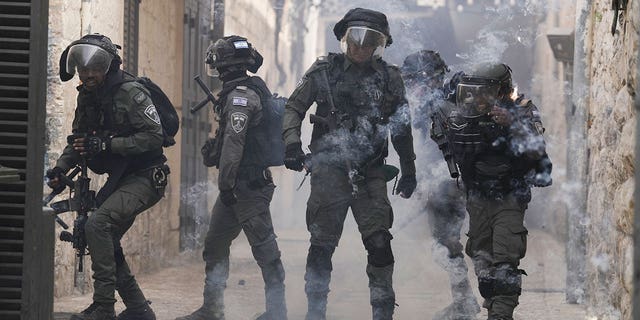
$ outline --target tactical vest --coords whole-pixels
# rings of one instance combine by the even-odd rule
[[[257,125],[248,128],[246,133],[244,150],[240,165],[242,167],[266,168],[270,165],[266,156],[271,150],[271,148],[268,137],[269,129],[266,122],[261,120]],[[219,97],[219,102],[222,107],[226,104],[228,96],[237,86],[246,86],[257,94],[262,97],[261,93],[270,92],[263,80],[258,77],[251,77],[244,80],[236,82],[232,82],[224,85]],[[222,129],[226,124],[227,119],[221,117],[220,126]],[[266,108],[263,103],[262,108]]]
[[[343,70],[345,55],[332,53],[317,64],[317,70],[311,70],[311,76],[315,76],[319,87],[316,92],[316,100],[317,106],[316,115],[324,117],[330,114],[331,106],[328,100],[330,91],[333,102],[338,112],[339,126],[354,131],[358,125],[357,121],[363,119],[369,122],[374,129],[379,124],[387,124],[390,116],[395,113],[397,106],[393,105],[392,94],[389,89],[389,73],[387,64],[382,60],[377,61],[382,65],[382,70],[377,70],[367,73],[365,77],[358,77]],[[384,139],[376,138],[380,133],[374,131],[370,141],[374,143],[373,148],[373,154],[369,157],[382,160],[388,155],[387,133],[383,133]],[[311,142],[311,152],[321,151],[324,147],[317,145],[328,132],[328,129],[323,124],[315,123],[313,127]],[[328,84],[323,81],[324,77],[319,74],[326,70]]]
[[[507,138],[509,134],[508,128],[499,125],[492,121],[488,115],[471,118],[463,117],[454,109],[447,120],[447,137],[451,144],[453,156],[460,169],[462,178],[466,185],[470,187],[480,184],[485,188],[489,186],[493,188],[510,189],[509,183],[517,174],[514,164],[517,160],[509,149]]]
[[[119,69],[116,73],[110,74],[107,77],[103,86],[95,91],[89,91],[79,86],[78,104],[78,108],[84,108],[86,118],[83,123],[78,123],[74,134],[90,134],[94,132],[99,136],[104,136],[108,135],[117,136],[127,136],[134,133],[133,128],[125,123],[123,117],[116,114],[116,106],[114,98],[123,83],[130,82],[134,79],[126,75]],[[132,172],[141,169],[164,163],[166,159],[163,154],[162,146],[156,150],[146,152],[139,155],[131,156],[126,157],[118,154],[108,153],[99,153],[87,161],[88,167],[97,174],[112,173],[116,167],[127,166],[126,172]]]

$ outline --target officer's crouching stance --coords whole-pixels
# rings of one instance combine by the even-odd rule
[[[191,314],[177,319],[188,320],[201,319],[216,320],[225,319],[223,296],[229,274],[230,244],[243,230],[251,246],[254,257],[261,269],[265,285],[266,312],[257,319],[270,320],[287,320],[287,312],[284,294],[285,289],[284,282],[285,275],[272,223],[269,207],[275,187],[272,180],[267,159],[271,147],[266,141],[265,110],[258,93],[268,91],[261,78],[247,76],[247,70],[255,73],[262,64],[262,58],[246,39],[238,36],[229,36],[219,40],[209,47],[206,61],[212,76],[218,76],[223,82],[223,88],[220,93],[216,112],[220,118],[220,126],[215,138],[204,146],[205,165],[219,167],[218,185],[220,193],[215,203],[208,232],[206,237],[203,257],[206,263],[206,274],[203,306]]]
[[[155,316],[132,274],[125,260],[120,242],[123,236],[132,225],[137,215],[155,204],[163,197],[169,171],[163,152],[163,131],[159,116],[146,88],[119,69],[122,60],[117,53],[117,48],[108,37],[91,33],[72,43],[65,51],[61,60],[60,76],[63,82],[70,80],[77,72],[82,83],[78,88],[77,106],[73,123],[73,135],[68,139],[69,143],[53,168],[47,171],[48,185],[56,190],[61,184],[60,176],[85,159],[90,169],[98,174],[109,173],[109,179],[97,195],[98,209],[90,214],[85,226],[87,243],[90,252],[94,283],[93,303],[86,309],[70,319],[90,319],[94,320],[115,319],[114,305],[116,289],[126,306],[125,310],[118,315],[118,319],[155,319]]]
[[[469,74],[463,76],[456,89],[456,105],[452,107],[445,105],[439,111],[443,114],[439,118],[453,152],[453,156],[467,191],[467,209],[470,219],[466,253],[472,258],[479,283],[479,291],[485,300],[483,306],[488,309],[488,320],[511,320],[520,295],[523,270],[518,269],[520,261],[525,255],[527,231],[523,224],[525,210],[531,198],[531,186],[545,187],[551,184],[551,163],[546,153],[541,120],[536,105],[522,98],[512,99],[511,69],[506,64],[485,64],[477,67]]]

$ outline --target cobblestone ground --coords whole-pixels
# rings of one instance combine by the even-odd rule
[[[418,320],[431,319],[436,312],[451,302],[447,274],[431,261],[431,241],[414,239],[428,237],[396,232],[393,242],[396,264],[394,282],[398,304],[395,319],[408,320]],[[564,303],[564,245],[542,231],[531,231],[528,239],[529,245],[528,253],[522,264],[529,276],[524,279],[521,303],[515,314],[515,320],[563,320],[586,319],[585,310],[580,306]],[[371,319],[367,282],[365,273],[366,255],[358,234],[345,234],[334,256],[334,268],[329,301],[328,320],[358,320]],[[172,266],[155,273],[137,277],[159,319],[172,319],[195,310],[202,302],[203,275],[204,263],[197,260],[175,262]],[[264,308],[263,285],[259,270],[252,257],[246,241],[242,235],[236,241],[232,249],[232,269],[226,292],[227,320],[253,319]],[[306,307],[303,279],[308,237],[306,233],[290,232],[279,232],[279,241],[286,270],[287,299],[289,310],[289,319],[296,320],[304,319]],[[91,294],[61,298],[55,301],[56,312],[78,312],[91,303]],[[486,319],[486,310],[478,315],[478,319]],[[350,228],[355,231],[355,225],[346,225],[345,232]],[[120,311],[124,306],[119,302],[115,307]],[[66,315],[58,313],[57,319],[64,319]],[[469,270],[475,288],[476,283]]]

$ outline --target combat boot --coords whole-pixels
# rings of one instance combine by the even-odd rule
[[[151,301],[147,301],[141,308],[128,308],[124,310],[117,316],[117,320],[156,320],[155,314],[150,306]]]
[[[113,304],[102,304],[94,302],[79,314],[75,314],[70,317],[70,320],[116,320],[115,312]]]
[[[204,297],[204,302],[202,306],[191,314],[183,317],[176,318],[175,320],[225,320],[224,310],[223,293],[223,289],[208,289],[205,284]]]
[[[312,294],[307,294],[308,304],[308,311],[305,320],[326,320],[327,294],[317,293]]]
[[[373,305],[372,308],[372,319],[375,320],[392,320],[395,306],[395,304],[383,304],[385,305],[379,304],[381,305]]]

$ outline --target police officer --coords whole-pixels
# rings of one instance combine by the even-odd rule
[[[285,108],[283,132],[286,148],[285,167],[299,172],[305,167],[311,170],[311,193],[307,204],[306,223],[311,236],[306,267],[305,286],[308,302],[307,320],[325,319],[327,299],[332,268],[331,258],[340,239],[347,210],[351,208],[368,254],[367,274],[369,278],[370,298],[374,319],[392,319],[395,303],[395,296],[392,284],[394,258],[391,247],[392,234],[388,231],[392,225],[393,215],[387,194],[384,160],[388,153],[387,136],[391,131],[391,140],[400,157],[402,175],[395,192],[405,198],[410,197],[416,186],[413,143],[409,113],[403,82],[398,68],[387,64],[381,57],[383,51],[392,41],[386,16],[381,12],[358,8],[349,11],[334,27],[334,34],[341,43],[342,53],[319,58],[306,73],[289,99]],[[300,138],[301,124],[308,109],[315,101],[318,107],[311,119],[314,123],[310,147],[312,160],[307,162]]]
[[[218,185],[220,192],[213,209],[209,230],[206,237],[203,257],[206,263],[206,273],[203,306],[191,314],[177,319],[190,320],[200,319],[215,320],[224,319],[223,293],[229,274],[229,257],[231,243],[243,230],[249,242],[254,256],[261,269],[265,285],[266,312],[257,319],[268,320],[287,320],[287,312],[284,294],[285,288],[284,284],[285,274],[272,223],[269,207],[275,189],[267,159],[271,147],[265,139],[268,129],[263,125],[266,112],[263,97],[271,95],[264,82],[260,77],[248,77],[247,71],[255,73],[262,64],[262,57],[245,38],[238,36],[227,36],[217,41],[208,48],[206,61],[211,75],[219,78],[223,83],[216,108],[220,123],[213,148],[207,156],[211,161],[207,164],[219,167]]]
[[[137,215],[155,204],[163,197],[169,171],[162,148],[164,137],[159,115],[146,88],[119,68],[122,61],[117,52],[118,46],[113,44],[108,37],[98,34],[89,34],[70,44],[63,53],[60,62],[60,79],[67,82],[77,73],[81,82],[78,87],[77,106],[72,126],[73,134],[68,139],[69,143],[53,168],[47,171],[48,185],[55,189],[60,187],[60,177],[73,167],[85,161],[90,169],[98,174],[109,173],[109,178],[97,196],[98,208],[90,214],[85,226],[87,243],[91,256],[94,284],[93,304],[79,314],[72,316],[72,319],[115,319],[114,306],[115,300],[114,293],[116,289],[127,307],[117,319],[156,319],[154,314],[133,276],[125,260],[120,242],[121,238],[132,225]]]
[[[480,308],[472,291],[467,274],[468,269],[464,260],[463,247],[460,241],[460,233],[465,216],[463,193],[456,182],[450,179],[439,179],[432,175],[427,178],[433,182],[434,189],[427,194],[418,194],[425,205],[432,235],[436,241],[433,248],[433,254],[436,262],[447,271],[450,280],[453,303],[436,314],[433,320],[461,320],[474,319]],[[461,74],[457,73],[445,86],[444,79],[449,69],[438,52],[430,50],[421,50],[406,57],[402,66],[401,70],[407,90],[407,95],[413,110],[414,127],[418,129],[424,142],[417,160],[423,163],[419,166],[427,168],[441,158],[441,154],[434,144],[426,142],[430,129],[432,112],[443,104],[449,103],[447,97],[455,87],[458,79]]]
[[[456,90],[456,106],[445,106],[439,112],[444,112],[446,135],[451,145],[455,162],[459,168],[467,193],[466,208],[470,217],[468,239],[465,250],[472,259],[479,284],[479,291],[485,300],[483,306],[488,309],[488,320],[511,320],[521,292],[521,281],[523,270],[518,269],[519,261],[525,256],[527,231],[523,224],[525,210],[531,198],[530,186],[544,187],[551,184],[551,162],[546,154],[542,123],[536,105],[520,96],[515,101],[511,96],[513,92],[510,67],[500,63],[489,63],[476,66],[471,73],[463,76]]]

